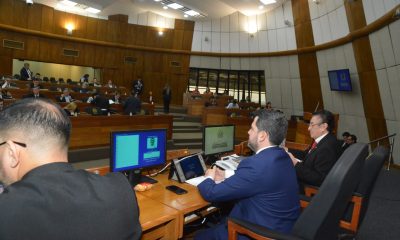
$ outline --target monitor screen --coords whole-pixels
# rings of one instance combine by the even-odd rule
[[[196,154],[183,159],[179,162],[182,169],[182,171],[186,180],[196,177],[205,175],[205,171],[202,164],[201,159],[200,161],[201,156],[197,154]]]
[[[203,150],[205,155],[209,155],[227,152],[233,151],[234,149],[235,125],[220,125],[218,126],[205,126],[203,129]]]
[[[166,160],[166,153],[167,133],[167,129],[157,129],[153,130],[141,130],[118,132],[111,132],[110,150],[111,154],[110,159],[110,171],[115,172],[139,169],[149,167],[165,164]]]
[[[328,71],[328,76],[331,90],[334,91],[352,91],[352,87],[351,80],[350,76],[349,69],[339,69],[341,70],[336,70]]]

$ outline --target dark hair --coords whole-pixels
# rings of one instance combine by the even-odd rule
[[[4,110],[0,112],[0,134],[4,134],[12,130],[17,130],[24,133],[29,137],[40,138],[53,137],[66,146],[68,146],[71,128],[71,122],[64,110],[62,110],[60,106],[55,104],[50,101],[45,99],[25,98],[26,99],[19,100],[5,108]]]
[[[278,145],[282,143],[286,136],[288,127],[288,122],[283,112],[276,110],[270,110],[262,109],[254,112],[254,117],[258,116],[257,120],[256,125],[259,131],[266,131],[269,136],[269,140],[271,144]]]
[[[356,136],[352,134],[353,135],[350,135],[351,138],[354,142],[355,144],[357,141],[357,137]]]
[[[319,116],[321,118],[322,122],[323,123],[327,123],[328,127],[327,129],[331,134],[335,126],[334,118],[333,114],[330,111],[326,110],[320,110],[313,113],[312,112],[312,116]]]
[[[349,137],[350,135],[350,133],[346,131],[347,132],[343,132],[342,137]]]

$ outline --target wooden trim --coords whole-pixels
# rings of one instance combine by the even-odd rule
[[[247,53],[225,53],[203,52],[184,50],[166,49],[133,45],[117,43],[87,39],[75,37],[65,36],[39,31],[22,28],[5,24],[0,24],[0,29],[40,37],[44,37],[66,41],[91,44],[108,47],[116,47],[125,49],[140,50],[154,52],[180,54],[198,56],[221,57],[270,57],[287,56],[305,53],[315,52],[336,47],[342,45],[346,44],[355,40],[366,36],[384,27],[397,20],[393,16],[396,10],[400,5],[399,4],[386,14],[370,24],[362,28],[350,33],[346,36],[327,43],[309,47],[303,47],[298,49],[292,50],[273,52]]]
[[[228,220],[228,239],[231,240],[236,240],[238,236],[238,233],[243,234],[255,239],[264,240],[271,240],[271,238],[261,236],[235,223],[230,220]]]

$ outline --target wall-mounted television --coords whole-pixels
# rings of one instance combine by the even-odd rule
[[[330,86],[331,91],[345,91],[349,92],[352,91],[352,87],[349,69],[340,69],[338,70],[334,70],[328,71],[328,75]]]

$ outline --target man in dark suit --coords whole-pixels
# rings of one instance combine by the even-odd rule
[[[68,146],[71,129],[71,122],[63,110],[57,105],[49,101],[27,98],[16,102],[0,113],[0,180],[5,186],[4,192],[0,196],[0,203],[2,207],[0,218],[0,239],[6,240],[17,239],[66,239],[140,239],[141,231],[139,220],[139,212],[135,194],[125,176],[120,173],[111,173],[105,176],[101,176],[82,170],[75,170],[68,162]]]
[[[33,74],[29,68],[30,67],[29,63],[24,63],[24,67],[22,69],[21,67],[20,74],[20,80],[32,80],[32,74]]]
[[[326,110],[322,110],[313,113],[308,129],[313,140],[313,143],[310,148],[306,150],[304,160],[299,160],[290,154],[291,157],[294,164],[299,182],[317,186],[320,186],[334,164],[335,164],[341,153],[340,144],[332,133],[334,126],[334,118],[332,113]]]
[[[25,95],[24,98],[46,98],[45,95],[41,94],[40,91],[40,87],[38,86],[36,86],[32,88],[32,93]]]
[[[141,109],[141,101],[137,95],[138,94],[132,93],[130,97],[127,98],[123,106],[124,112],[124,114],[129,115],[134,115],[140,113]]]
[[[137,95],[141,95],[144,87],[144,84],[141,78],[139,78],[133,82],[133,89]]]
[[[207,170],[206,175],[207,179],[202,182],[198,185],[198,189],[205,200],[212,202],[237,201],[229,215],[229,216],[249,221],[256,224],[281,232],[290,232],[300,213],[299,199],[298,194],[298,186],[295,171],[290,158],[284,149],[278,146],[285,138],[288,126],[287,120],[282,112],[274,111],[261,110],[255,113],[255,117],[250,129],[248,132],[249,136],[248,142],[249,146],[256,154],[246,159],[242,160],[233,175],[229,177],[228,170],[224,171],[214,168]],[[211,228],[200,232],[196,234],[195,239],[228,239],[226,222]],[[238,239],[247,239],[242,236]]]

